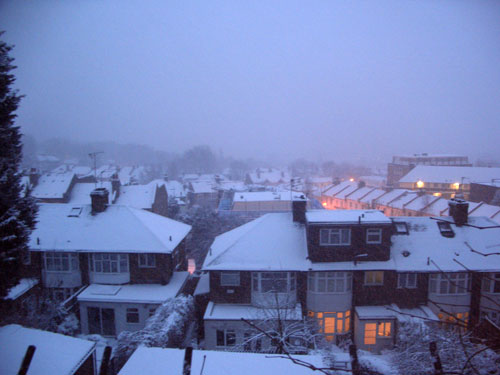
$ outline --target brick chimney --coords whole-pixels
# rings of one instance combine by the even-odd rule
[[[117,174],[118,173],[114,173],[111,178],[112,195],[113,193],[115,197],[115,199],[119,196],[120,192],[121,183]]]
[[[462,199],[458,198],[454,198],[449,200],[449,214],[453,219],[457,226],[461,226],[467,223],[468,219],[468,210],[469,206],[468,202]]]
[[[304,195],[299,196],[301,197],[294,197],[292,204],[293,221],[295,222],[304,223],[306,222],[306,217],[305,217],[307,201]]]
[[[105,211],[106,208],[109,202],[109,193],[107,189],[105,188],[96,188],[91,192],[90,197],[91,195],[92,213],[94,214]]]

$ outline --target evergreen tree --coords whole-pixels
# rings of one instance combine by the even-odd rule
[[[14,125],[15,113],[22,97],[11,87],[15,80],[14,75],[10,72],[16,67],[12,65],[13,58],[9,56],[9,52],[13,47],[0,40],[0,298],[6,295],[9,289],[17,283],[20,277],[20,270],[23,253],[27,251],[27,245],[30,233],[35,224],[36,206],[32,198],[21,196],[21,175],[19,170],[22,157],[21,135],[18,127]]]

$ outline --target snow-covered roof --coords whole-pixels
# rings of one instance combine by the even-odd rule
[[[116,200],[116,204],[119,204],[133,207],[143,209],[151,209],[153,205],[157,188],[157,185],[154,183],[143,185],[136,185],[120,186],[120,193]]]
[[[4,298],[6,300],[14,300],[18,298],[35,286],[37,285],[39,281],[37,279],[33,278],[24,278],[19,280],[18,284],[11,288],[8,293]]]
[[[353,200],[358,200],[362,198],[372,192],[375,188],[364,186],[366,187],[362,187],[350,193],[350,194],[348,197],[348,199]]]
[[[39,375],[54,374],[67,375],[74,374],[86,359],[94,352],[96,344],[94,342],[59,334],[35,329],[27,328],[17,325],[12,324],[0,328],[0,373],[3,375],[17,375],[29,345],[34,345],[36,349],[28,371],[28,375]]]
[[[371,192],[359,199],[359,202],[371,204],[372,200],[375,200],[382,196],[382,195],[386,194],[386,191],[381,189],[375,189],[371,191]]]
[[[210,301],[205,311],[204,320],[236,320],[240,321],[242,318],[248,320],[271,319],[275,318],[277,315],[277,309],[268,309],[256,307],[257,306],[238,304],[217,304]],[[302,311],[301,304],[298,302],[294,308],[282,308],[280,316],[284,317],[285,320],[302,320]]]
[[[421,211],[428,207],[434,203],[438,200],[442,198],[436,197],[428,194],[424,194],[424,195],[417,196],[415,199],[410,202],[406,204],[404,208],[415,211]]]
[[[500,252],[500,228],[482,229],[466,226],[458,227],[454,224],[449,224],[455,236],[451,238],[441,235],[438,225],[439,220],[454,222],[451,217],[442,217],[437,220],[427,217],[394,217],[394,222],[405,222],[408,227],[408,234],[392,235],[391,256],[394,260],[397,271],[404,272],[412,271],[419,272],[456,272],[469,270],[491,272],[500,272],[500,262],[493,258],[475,253],[470,249],[486,254]],[[498,224],[484,217],[469,217],[468,224],[483,227],[490,227]]]
[[[383,305],[381,306],[355,306],[355,311],[357,315],[360,319],[395,319],[396,313],[392,309],[391,305]]]
[[[306,218],[308,223],[315,223],[350,224],[354,223],[369,224],[373,224],[377,223],[388,224],[392,221],[379,210],[312,210],[306,212]]]
[[[264,375],[268,374],[309,375],[312,371],[306,367],[297,365],[288,359],[278,356],[269,356],[269,354],[237,352],[199,350],[193,350],[192,355],[190,373],[208,375],[250,375],[259,374]],[[185,354],[184,350],[180,349],[145,347],[138,347],[127,362],[119,372],[119,375],[129,375],[146,374],[151,375],[182,374]],[[297,359],[309,363],[319,368],[327,366],[320,355],[293,355]],[[335,361],[349,364],[350,360],[347,353],[335,353]]]
[[[163,182],[165,186],[169,197],[182,198],[186,197],[186,189],[185,189],[183,184],[178,181],[172,180],[168,180],[170,181],[163,181]],[[157,181],[159,180],[155,180],[153,181]]]
[[[439,322],[440,320],[436,315],[429,307],[425,305],[421,305],[415,308],[401,308],[395,304],[391,304],[389,308],[393,310],[398,321],[403,323],[408,322],[415,322],[420,324],[424,322],[429,320]]]
[[[200,277],[194,292],[195,297],[197,295],[208,294],[210,291],[210,285],[209,274],[207,273],[203,273]]]
[[[495,179],[500,179],[500,168],[476,167],[441,166],[430,166],[418,165],[398,181],[401,183],[414,183],[420,180],[424,182],[441,183],[446,183],[450,184],[455,183],[462,183],[469,184],[472,182],[490,182]]]
[[[323,191],[323,195],[330,196],[334,196],[339,193],[346,189],[351,189],[358,186],[358,182],[344,181],[336,185],[333,185]]]
[[[100,301],[107,302],[151,303],[161,303],[170,298],[176,297],[179,293],[187,280],[189,272],[174,272],[168,284],[164,285],[156,284],[144,284],[114,285],[92,284],[77,296],[79,302],[96,302]]]
[[[29,248],[33,251],[100,252],[114,252],[131,253],[135,252],[158,253],[171,253],[186,236],[192,227],[190,226],[147,211],[119,205],[109,205],[105,211],[92,215],[91,205],[53,204],[40,204],[36,227],[30,236]]]
[[[390,203],[390,207],[402,209],[404,208],[418,198],[417,192],[405,192],[405,193],[394,200]]]
[[[234,194],[233,202],[247,202],[270,201],[281,201],[300,200],[304,200],[305,194],[301,192],[279,191],[261,191],[259,192],[239,192]]]
[[[111,182],[107,181],[103,182],[98,182],[97,184],[93,183],[82,183],[80,182],[75,184],[72,188],[70,198],[68,203],[75,205],[82,205],[91,203],[90,193],[97,187],[101,187],[106,188],[110,193],[112,190]]]
[[[396,267],[393,259],[392,258],[386,261],[363,261],[363,257],[360,257],[356,262],[352,261],[338,262],[309,262],[309,270],[314,271],[358,271],[381,270],[394,270]]]
[[[223,190],[228,191],[230,190],[239,192],[246,191],[248,190],[248,186],[243,183],[245,182],[239,181],[235,181],[229,180],[231,181],[221,181],[218,185],[219,188]]]
[[[32,196],[39,199],[58,199],[63,198],[68,191],[75,176],[73,172],[67,172],[65,173],[48,173],[41,176],[37,184],[33,189],[31,193]]]
[[[216,237],[208,252],[203,266],[203,270],[281,270],[298,271],[307,269],[307,249],[304,226],[292,221],[292,212],[268,214]]]
[[[376,204],[384,205],[388,205],[390,202],[407,193],[412,191],[410,191],[402,189],[395,189],[391,191],[390,191],[376,199]]]
[[[191,182],[190,185],[192,189],[193,193],[197,194],[210,193],[215,193],[216,191],[213,187],[213,183],[209,181],[200,181],[196,182]]]
[[[352,193],[359,189],[358,184],[356,183],[352,183],[354,184],[350,185],[341,191],[334,195],[336,199],[343,199],[350,195]]]
[[[441,216],[448,210],[449,206],[448,200],[447,199],[439,198],[430,205],[424,209],[423,210],[422,212],[434,216]]]
[[[475,207],[473,211],[469,211],[470,214],[474,216],[485,216],[489,218],[491,218],[495,216],[500,213],[500,207],[483,203]]]
[[[281,171],[277,169],[271,168],[259,168],[254,172],[248,174],[253,184],[262,184],[269,183],[274,184],[282,182],[290,181],[290,175],[286,172]]]

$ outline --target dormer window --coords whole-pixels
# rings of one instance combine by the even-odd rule
[[[72,207],[68,215],[68,217],[79,217],[81,213],[83,208],[81,207]]]
[[[408,227],[406,222],[395,222],[394,225],[395,225],[395,229],[397,234],[408,234]]]
[[[351,235],[351,232],[349,228],[334,228],[330,229],[320,229],[320,246],[347,246],[351,243],[350,239]]]
[[[440,232],[442,236],[449,238],[451,238],[455,236],[455,234],[452,228],[451,227],[450,223],[443,221],[438,221],[437,224]]]
[[[366,243],[369,244],[381,244],[382,242],[382,229],[378,228],[368,228],[366,234]]]

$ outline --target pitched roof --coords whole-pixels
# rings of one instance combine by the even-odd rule
[[[20,368],[27,349],[29,345],[35,345],[36,349],[27,374],[34,375],[40,375],[53,374],[68,375],[73,374],[81,365],[94,351],[96,343],[91,341],[81,339],[45,331],[23,327],[19,325],[12,324],[0,328],[0,340],[2,348],[0,351],[0,373],[4,375],[17,375]]]
[[[439,166],[430,166],[418,165],[399,180],[399,182],[414,183],[421,179],[423,182],[444,183],[452,184],[458,182],[468,184],[472,182],[490,182],[495,179],[500,179],[500,168],[474,167]]]
[[[67,172],[65,173],[48,173],[41,176],[37,184],[34,188],[31,193],[32,196],[39,199],[56,199],[63,198],[68,191],[75,175],[73,172]]]
[[[129,252],[170,253],[186,236],[192,227],[147,211],[119,205],[109,205],[103,213],[91,214],[91,205],[53,204],[40,204],[36,227],[30,238],[29,246],[32,251],[103,252]]]
[[[390,224],[392,221],[379,210],[312,210],[306,212],[306,218],[308,223],[330,223],[345,224],[360,223],[364,224],[371,223],[379,223]]]

